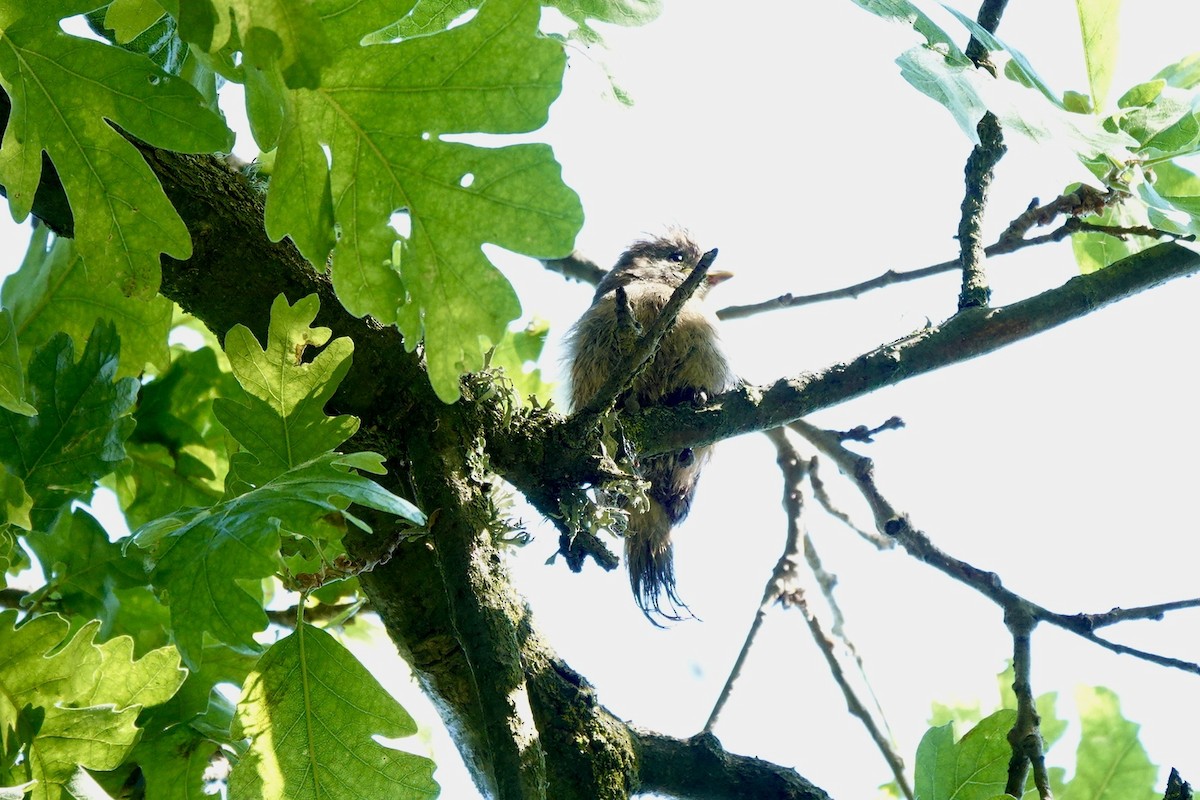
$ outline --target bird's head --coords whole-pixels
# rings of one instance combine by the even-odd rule
[[[637,282],[660,283],[672,289],[680,286],[705,253],[683,230],[673,230],[664,235],[635,242],[622,254],[613,268],[606,274],[597,287],[597,297],[607,294],[620,286],[629,286]],[[703,297],[710,288],[732,277],[731,271],[709,270],[704,281],[697,289],[695,297]]]

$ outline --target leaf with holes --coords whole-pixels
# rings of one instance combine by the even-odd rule
[[[583,219],[578,197],[562,183],[560,168],[547,145],[527,144],[487,148],[442,139],[444,134],[527,132],[542,126],[560,89],[565,60],[561,45],[538,34],[539,5],[531,0],[489,0],[469,22],[441,33],[397,43],[359,45],[380,19],[326,17],[325,24],[337,53],[333,64],[323,72],[319,90],[290,92],[267,202],[267,229],[273,239],[291,235],[309,260],[322,266],[333,246],[332,279],[340,300],[353,313],[399,325],[410,348],[423,338],[430,379],[439,396],[449,402],[459,397],[458,376],[483,366],[480,336],[496,342],[521,310],[513,289],[481,251],[485,242],[540,258],[568,253]],[[323,206],[330,202],[341,234],[335,245]],[[402,237],[388,224],[397,211],[407,215],[408,229]],[[393,246],[399,239],[398,258],[393,260]]]

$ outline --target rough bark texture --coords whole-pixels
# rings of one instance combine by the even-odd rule
[[[491,797],[599,800],[652,790],[684,797],[826,797],[788,768],[725,753],[710,735],[685,741],[634,730],[602,707],[589,683],[563,663],[536,631],[528,609],[515,593],[486,529],[495,515],[476,460],[478,447],[486,447],[492,466],[544,510],[555,511],[556,497],[598,477],[595,442],[549,411],[506,413],[504,391],[491,391],[487,375],[467,378],[462,401],[448,407],[435,397],[424,374],[420,352],[406,353],[398,333],[344,312],[326,279],[305,262],[289,243],[269,243],[263,231],[261,199],[245,180],[214,158],[185,156],[141,148],[191,232],[195,254],[186,263],[164,258],[162,291],[222,336],[237,322],[263,336],[273,298],[282,292],[292,301],[315,291],[321,298],[320,324],[355,341],[354,365],[331,404],[331,412],[355,414],[363,423],[352,445],[377,450],[388,458],[385,486],[416,501],[433,519],[430,536],[398,546],[389,561],[363,577],[362,585],[394,641],[437,706],[482,791]],[[773,426],[911,376],[994,349],[1123,296],[1200,268],[1200,258],[1176,246],[1160,246],[1130,260],[1021,305],[958,318],[823,373],[762,388],[746,387],[717,397],[704,408],[643,412],[626,423],[645,452],[662,452]],[[59,187],[47,176],[35,210],[58,232],[68,233],[72,224]],[[374,536],[348,536],[349,553],[362,561],[376,560],[388,547],[388,521],[376,520]],[[0,93],[0,118],[7,118],[7,99]]]

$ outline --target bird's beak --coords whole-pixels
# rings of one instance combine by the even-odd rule
[[[707,273],[705,277],[706,284],[711,287],[723,282],[734,276],[734,273],[730,271],[712,270]]]

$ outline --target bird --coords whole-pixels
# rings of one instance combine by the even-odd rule
[[[570,365],[571,407],[576,411],[586,406],[627,356],[631,338],[630,330],[647,329],[704,254],[686,230],[672,229],[665,234],[633,242],[598,283],[592,303],[566,336],[566,358]],[[641,458],[635,464],[640,477],[649,483],[647,506],[627,504],[628,521],[624,536],[625,561],[635,602],[652,623],[662,619],[677,621],[692,615],[677,592],[670,530],[688,516],[701,470],[711,453],[711,445]],[[709,397],[732,388],[736,381],[720,344],[717,319],[703,300],[711,288],[733,276],[731,272],[710,270],[663,338],[654,357],[616,403],[618,409],[703,402]]]

